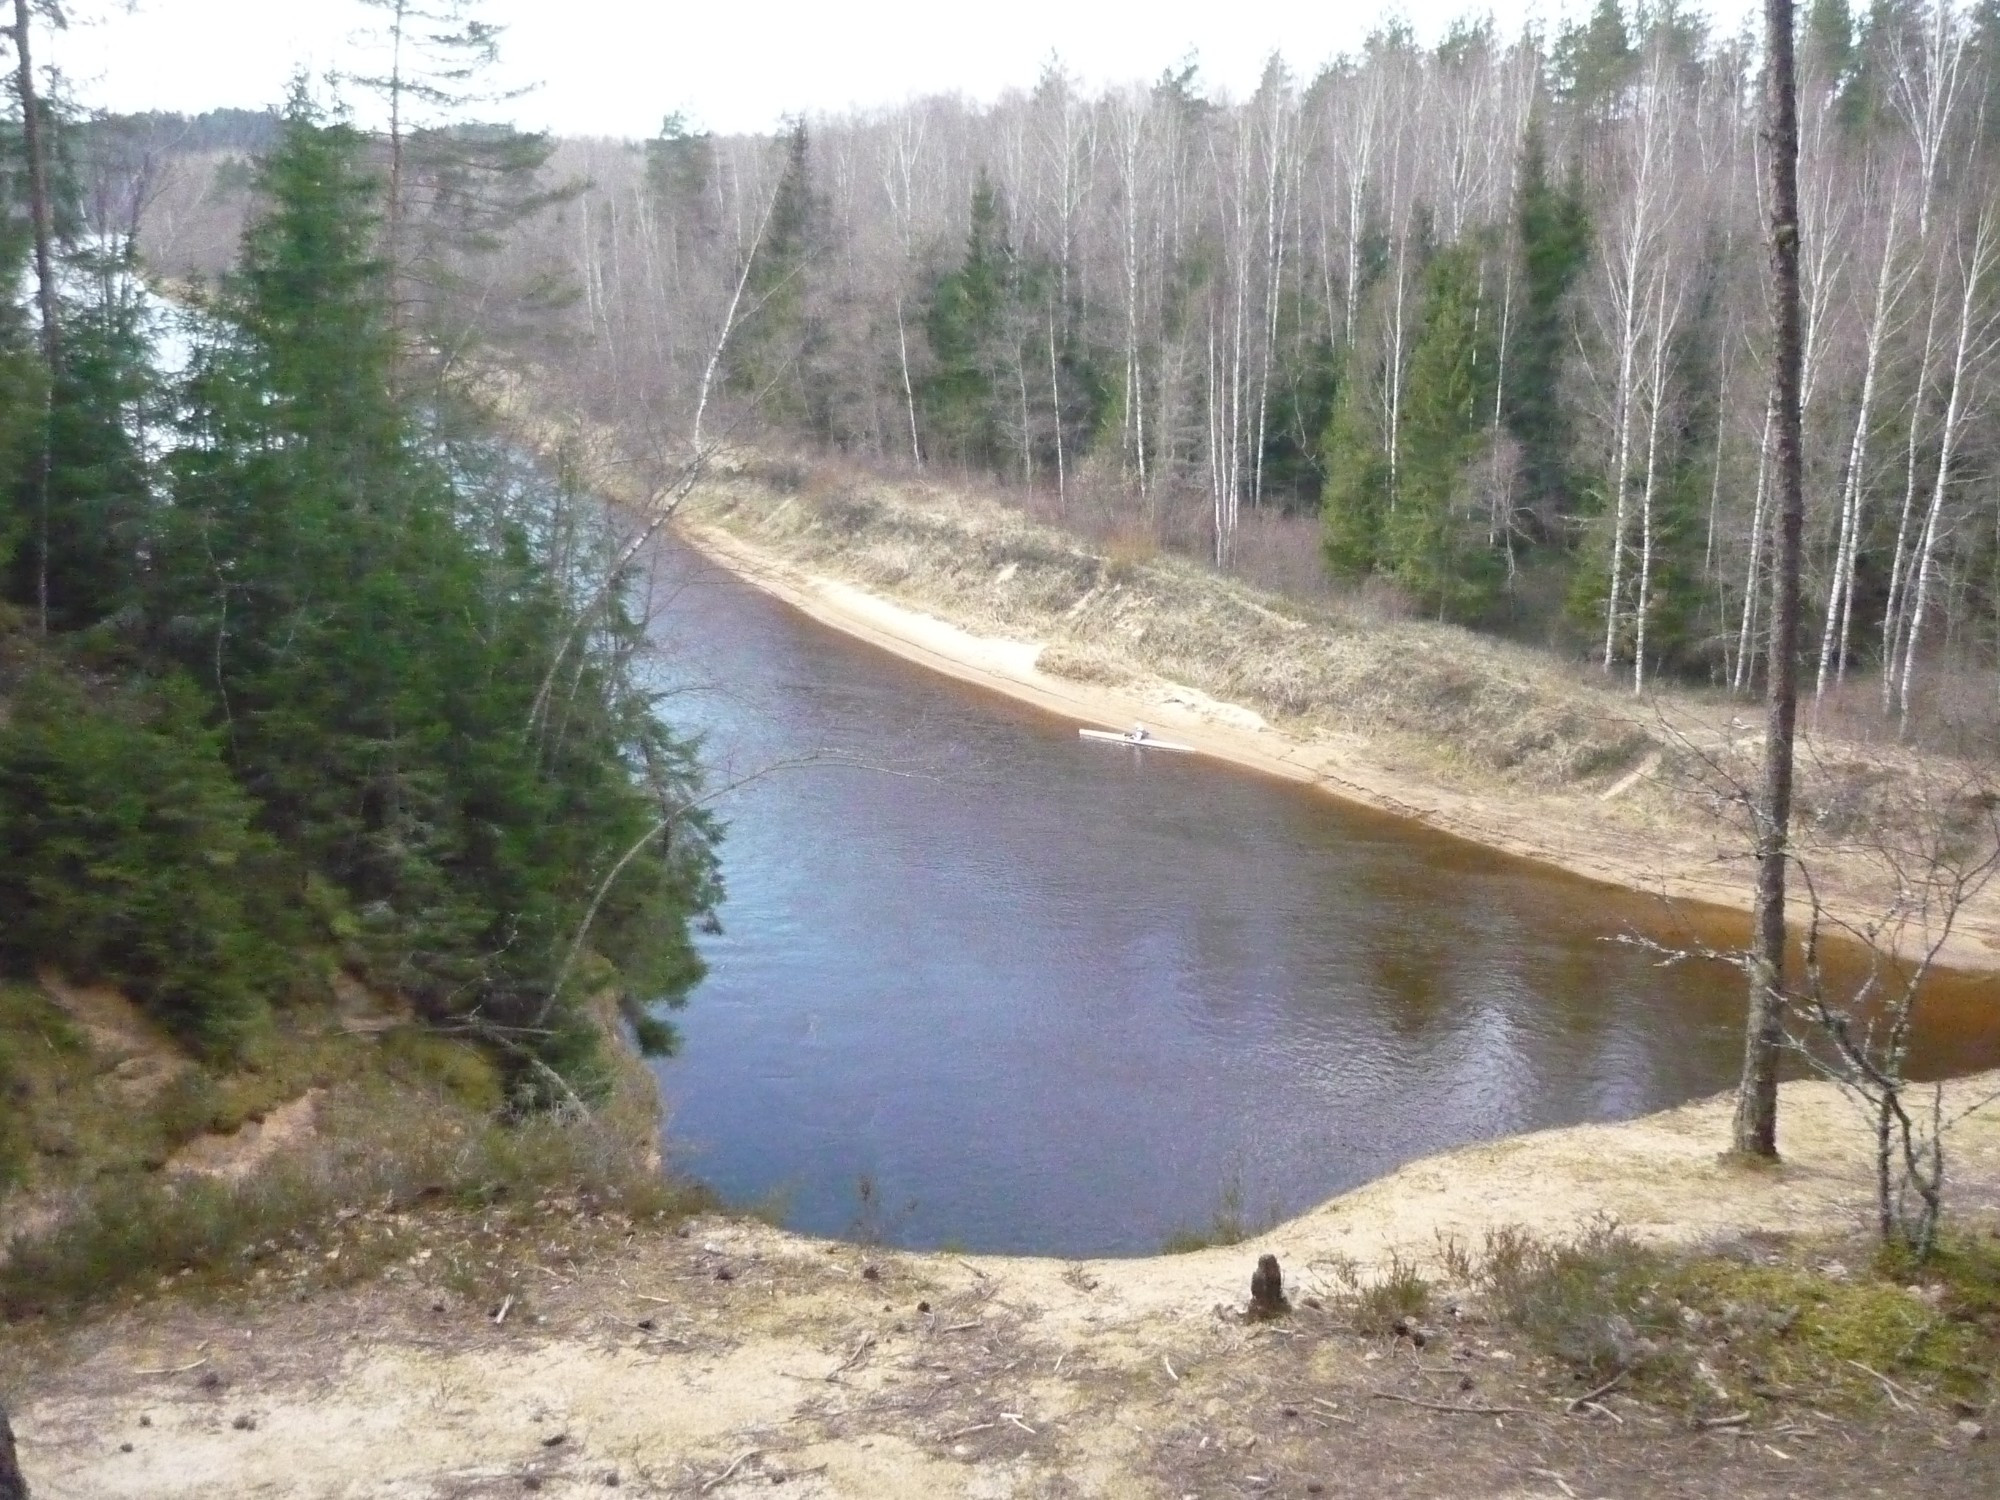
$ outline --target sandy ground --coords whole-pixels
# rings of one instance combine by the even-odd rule
[[[1747,912],[1752,888],[1744,848],[1722,824],[1704,829],[1637,828],[1612,806],[1658,767],[1656,756],[1602,792],[1476,794],[1438,786],[1388,763],[1360,736],[1291,737],[1246,708],[1162,679],[1117,686],[1072,681],[1037,669],[1044,642],[987,637],[832,578],[804,571],[718,527],[682,519],[676,533],[741,578],[822,623],[910,661],[1096,727],[1123,729],[1140,720],[1154,731],[1238,766],[1308,784],[1360,804],[1409,818],[1490,848],[1556,866],[1580,876],[1681,901]],[[1990,889],[1964,910],[1940,960],[1952,968],[2000,970],[2000,889]]]
[[[1912,1410],[1887,1431],[1818,1413],[1713,1433],[1619,1397],[1577,1414],[1534,1361],[1447,1312],[1426,1348],[1357,1334],[1312,1300],[1344,1258],[1379,1269],[1392,1254],[1434,1265],[1442,1236],[1477,1246],[1487,1229],[1526,1222],[1551,1235],[1605,1214],[1656,1240],[1856,1230],[1870,1210],[1863,1134],[1850,1105],[1823,1083],[1785,1086],[1783,1168],[1751,1171],[1719,1161],[1730,1105],[1711,1099],[1636,1122],[1547,1132],[1427,1158],[1246,1244],[1183,1256],[1085,1263],[889,1252],[806,1240],[754,1223],[714,1218],[585,1253],[552,1242],[534,1256],[508,1315],[424,1280],[418,1251],[407,1275],[352,1288],[208,1307],[162,1302],[0,1352],[0,1383],[12,1387],[23,1466],[40,1500],[174,1500],[178,1497],[442,1497],[522,1494],[843,1497],[874,1500],[1020,1496],[1447,1495],[1458,1497],[1621,1495],[1866,1495],[1920,1486],[1941,1497],[2000,1494],[2000,1446],[1958,1433],[1948,1411]],[[1970,1211],[2000,1210],[2000,1113],[1988,1108],[1954,1136],[1957,1191]],[[1247,1323],[1240,1313],[1254,1259],[1268,1249],[1286,1265],[1298,1311],[1278,1324]],[[2000,1091],[2000,1073],[1952,1084],[1951,1108]]]

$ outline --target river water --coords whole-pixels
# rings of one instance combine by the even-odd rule
[[[1730,1086],[1737,1065],[1742,987],[1735,970],[1711,963],[1664,969],[1620,933],[1675,937],[1680,921],[1648,898],[1595,885],[1210,760],[1081,743],[1074,724],[925,671],[827,630],[679,548],[658,564],[671,721],[704,732],[716,782],[747,781],[726,795],[724,934],[705,943],[710,972],[679,1017],[683,1050],[658,1066],[677,1160],[734,1203],[766,1205],[799,1230],[925,1247],[1080,1256],[1143,1253],[1227,1210],[1255,1223],[1293,1213],[1435,1149],[1533,1128],[1634,1116]],[[1918,1061],[1930,1071],[2000,1064],[1992,982],[1961,981],[1942,994]]]

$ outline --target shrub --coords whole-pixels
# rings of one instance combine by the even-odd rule
[[[76,1191],[59,1220],[44,1233],[15,1239],[0,1266],[0,1319],[74,1312],[167,1276],[186,1274],[226,1286],[263,1247],[275,1243],[301,1247],[334,1239],[364,1204],[404,1212],[425,1204],[481,1212],[483,1221],[501,1208],[529,1216],[556,1199],[654,1220],[710,1207],[712,1200],[702,1189],[662,1176],[623,1134],[598,1116],[563,1118],[541,1113],[513,1125],[481,1117],[438,1091],[379,1083],[345,1088],[323,1106],[314,1145],[277,1156],[244,1179],[118,1175]],[[365,1275],[388,1247],[348,1236],[337,1243],[341,1279]]]
[[[1879,1375],[1931,1385],[1959,1399],[1990,1399],[1990,1380],[2000,1349],[2000,1250],[1990,1238],[1950,1237],[1920,1268],[1888,1261],[1865,1273],[1829,1275],[1782,1253],[1737,1247],[1697,1252],[1642,1246],[1610,1222],[1597,1222],[1570,1241],[1549,1244],[1518,1230],[1490,1234],[1478,1273],[1491,1312],[1592,1385],[1623,1373],[1656,1396],[1689,1405],[1742,1402],[1791,1390],[1812,1389],[1816,1400],[1880,1398]]]
[[[187,684],[167,679],[146,690],[87,695],[75,682],[37,672],[16,691],[0,740],[0,907],[9,917],[0,937],[0,958],[18,972],[48,962],[78,978],[116,983],[178,1037],[213,1055],[242,1051],[265,1019],[263,995],[290,972],[281,934],[286,922],[273,901],[276,849],[251,827],[252,807],[221,761],[217,735],[202,724],[199,695]]]

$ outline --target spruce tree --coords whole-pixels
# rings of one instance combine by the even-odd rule
[[[764,421],[823,440],[830,436],[829,400],[812,366],[822,340],[811,314],[810,283],[821,209],[811,186],[810,140],[804,121],[796,121],[783,144],[784,162],[762,237],[757,246],[745,286],[744,314],[725,355],[729,387],[754,403]]]
[[[1484,511],[1468,502],[1466,471],[1482,447],[1493,400],[1495,362],[1489,332],[1492,320],[1479,295],[1480,250],[1473,242],[1462,241],[1436,254],[1425,273],[1422,327],[1411,354],[1403,407],[1397,490],[1381,525],[1380,564],[1404,589],[1441,617],[1466,618],[1485,607],[1498,580],[1498,558],[1489,544]]]
[[[1004,345],[1013,298],[1014,261],[1004,206],[988,175],[981,169],[973,189],[966,247],[960,267],[935,281],[925,324],[933,365],[922,392],[923,408],[934,446],[966,463],[996,465],[1006,462],[1001,380],[1005,367]]]
[[[1571,509],[1569,466],[1572,438],[1562,379],[1571,343],[1569,295],[1590,253],[1591,231],[1582,185],[1575,173],[1561,186],[1551,181],[1540,125],[1531,122],[1522,153],[1516,211],[1521,283],[1508,350],[1509,374],[1505,395],[1505,422],[1521,449],[1528,509],[1549,524]]]
[[[1335,576],[1355,581],[1372,573],[1381,559],[1383,523],[1390,506],[1389,485],[1390,467],[1373,414],[1367,409],[1357,372],[1358,360],[1350,356],[1346,377],[1341,381],[1321,447],[1326,476],[1322,497],[1322,550],[1329,569]]]

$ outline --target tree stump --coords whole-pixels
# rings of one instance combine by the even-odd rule
[[[0,1407],[0,1500],[29,1500],[26,1482],[19,1469],[14,1438],[4,1407]]]
[[[1263,1254],[1252,1277],[1249,1313],[1253,1319],[1265,1319],[1277,1317],[1289,1311],[1290,1306],[1283,1289],[1282,1274],[1277,1258],[1271,1254]]]

